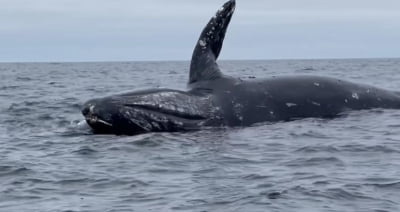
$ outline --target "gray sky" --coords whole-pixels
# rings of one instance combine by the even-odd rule
[[[210,18],[226,0],[113,0],[0,0],[0,62],[43,61],[124,61],[147,60],[190,60],[192,51],[201,31]],[[275,59],[298,58],[352,58],[375,57],[400,57],[400,0],[336,0],[332,1],[314,0],[281,0],[277,1],[261,0],[237,0],[237,8],[228,31],[220,59]]]

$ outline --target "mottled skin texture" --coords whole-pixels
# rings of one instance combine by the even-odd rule
[[[182,131],[193,130],[205,125],[216,125],[212,122],[217,122],[220,117],[219,113],[211,100],[211,95],[195,92],[197,91],[186,92],[169,89],[150,89],[145,90],[96,99],[91,100],[85,103],[84,108],[82,112],[85,117],[87,122],[92,128],[95,133],[120,134],[132,135],[149,132]]]
[[[259,80],[244,80],[228,78],[221,78],[216,80],[203,82],[192,86],[199,88],[208,88],[214,97],[215,105],[219,105],[223,112],[224,125],[233,126],[247,126],[255,123],[262,122],[287,121],[300,118],[312,117],[331,118],[337,116],[344,111],[377,108],[400,108],[400,97],[398,93],[389,91],[366,85],[357,84],[333,78],[313,76],[290,76],[288,77],[277,77]]]
[[[264,79],[242,80],[223,75],[216,61],[221,50],[226,31],[235,8],[235,1],[231,0],[226,3],[209,22],[202,32],[194,50],[191,63],[188,86],[190,90],[186,91],[167,89],[152,89],[90,100],[84,106],[82,112],[95,133],[107,133],[132,135],[149,132],[165,132],[195,130],[208,126],[248,126],[256,123],[265,122],[288,121],[295,119],[311,117],[333,118],[348,110],[358,110],[376,108],[400,108],[400,96],[398,92],[384,90],[366,85],[357,84],[328,77],[308,76],[275,77]]]

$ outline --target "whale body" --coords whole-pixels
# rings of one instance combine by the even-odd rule
[[[348,110],[359,110],[377,108],[400,108],[400,93],[366,85],[354,83],[339,79],[316,76],[287,76],[245,80],[228,76],[222,73],[217,63],[217,59],[222,48],[225,35],[235,9],[235,0],[229,0],[211,19],[203,30],[193,52],[190,69],[187,91],[183,91],[171,89],[150,89],[93,99],[85,103],[82,110],[84,117],[95,133],[125,135],[133,135],[151,132],[167,132],[196,130],[205,127],[232,126],[249,126],[256,123],[265,122],[290,121],[295,119],[312,117],[327,118],[333,118]]]

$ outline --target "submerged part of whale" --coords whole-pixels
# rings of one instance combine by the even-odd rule
[[[165,132],[195,130],[205,126],[247,126],[261,122],[289,121],[295,119],[310,117],[332,118],[347,110],[358,110],[376,108],[400,108],[400,96],[398,92],[390,91],[366,85],[358,84],[332,78],[313,76],[291,76],[262,79],[244,80],[231,77],[224,75],[216,62],[222,47],[225,34],[235,8],[235,0],[230,0],[213,16],[202,32],[194,50],[190,67],[188,91],[182,91],[170,89],[153,89],[134,92],[90,100],[84,104],[82,112],[87,122],[95,133],[106,133],[132,135],[150,132]]]

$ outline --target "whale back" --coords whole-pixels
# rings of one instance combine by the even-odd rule
[[[235,7],[235,0],[230,0],[224,4],[211,19],[205,27],[202,32],[194,50],[192,57],[190,68],[189,84],[205,80],[211,80],[216,79],[222,76],[222,74],[216,61],[221,51],[226,32],[234,11]]]

